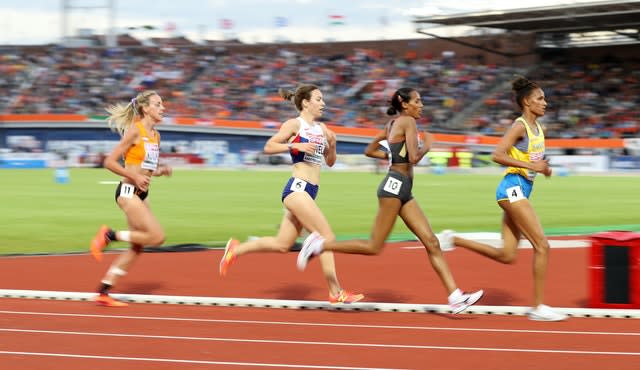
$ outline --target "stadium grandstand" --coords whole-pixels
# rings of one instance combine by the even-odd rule
[[[80,47],[66,47],[62,45],[1,46],[0,119],[3,146],[7,146],[8,123],[37,115],[78,115],[93,123],[104,118],[104,107],[115,101],[125,101],[143,89],[154,89],[164,96],[171,116],[167,123],[231,121],[256,122],[258,127],[273,128],[292,109],[275,94],[278,88],[300,82],[321,84],[329,106],[324,118],[330,124],[351,129],[379,128],[385,121],[386,99],[400,85],[418,86],[425,103],[424,122],[433,132],[445,134],[500,136],[516,114],[508,83],[517,72],[542,83],[551,107],[543,119],[550,138],[634,139],[639,136],[640,56],[640,1],[601,1],[592,3],[416,18],[416,39],[323,43],[245,44],[231,40],[195,44],[184,37],[138,40],[127,34],[116,35],[118,47],[107,47],[107,36],[86,36]],[[442,37],[430,31],[432,25],[470,28],[468,35],[454,38]]]
[[[640,40],[640,1],[599,1],[598,2],[498,11],[475,12],[445,16],[421,17],[415,20],[417,32],[466,47],[515,59],[532,55],[525,73],[544,85],[553,110],[552,117],[545,118],[551,132],[564,137],[635,137],[639,132],[637,108],[640,76],[637,71]],[[504,85],[482,97],[484,101],[477,101],[456,117],[450,124],[463,130],[472,128],[488,135],[499,134],[511,119],[512,102]],[[442,37],[428,30],[434,25],[471,28],[473,33],[482,35],[476,43]]]

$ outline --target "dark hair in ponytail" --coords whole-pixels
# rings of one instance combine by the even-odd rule
[[[387,111],[387,115],[395,115],[403,111],[402,102],[409,102],[411,98],[410,95],[416,89],[404,87],[397,90],[393,95],[389,102],[390,106]]]
[[[521,110],[523,107],[523,100],[529,96],[533,90],[540,88],[536,83],[529,80],[525,77],[520,75],[515,75],[512,84],[512,90],[514,91],[515,95],[516,102]]]
[[[278,89],[279,95],[284,99],[289,101],[293,100],[294,103],[298,111],[303,111],[302,100],[311,100],[311,93],[315,90],[319,90],[318,86],[310,84],[306,84],[298,87],[295,91],[283,89],[283,88]]]

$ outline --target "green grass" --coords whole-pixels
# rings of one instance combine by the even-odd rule
[[[117,229],[126,229],[125,217],[114,202],[115,184],[102,185],[99,181],[117,181],[118,177],[103,169],[71,169],[69,184],[54,183],[54,169],[38,170],[1,170],[2,180],[0,223],[0,254],[83,251],[99,225],[105,223]],[[274,235],[283,213],[279,195],[290,171],[220,170],[176,170],[172,178],[154,178],[150,196],[151,207],[167,232],[166,244],[200,243],[210,245],[220,245],[231,236],[243,239],[251,235]],[[568,176],[537,180],[532,201],[548,233],[583,233],[611,229],[624,229],[640,231],[640,201],[637,176]],[[499,231],[501,212],[494,199],[494,191],[500,175],[448,174],[442,175],[416,174],[414,194],[436,231],[447,228],[463,231]],[[325,171],[322,176],[321,189],[318,202],[339,238],[365,237],[369,234],[377,208],[376,189],[383,173]],[[392,238],[404,238],[411,235],[400,220],[396,225]]]

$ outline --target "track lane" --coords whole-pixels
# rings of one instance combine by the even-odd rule
[[[6,300],[18,303],[13,310],[1,310],[0,315],[0,329],[27,329],[35,332],[0,331],[0,343],[7,343],[0,349],[7,351],[157,359],[170,354],[177,361],[204,361],[200,364],[190,363],[196,367],[222,366],[221,362],[284,363],[299,365],[363,367],[440,368],[465,368],[481,362],[488,368],[501,368],[505,361],[542,366],[552,370],[558,365],[595,369],[607,366],[623,369],[634,369],[639,365],[640,325],[637,320],[613,319],[576,319],[563,323],[531,323],[518,317],[496,316],[487,321],[473,315],[466,315],[467,320],[455,320],[445,315],[390,313],[342,313],[263,309],[149,305],[133,305],[123,310],[111,310],[81,302]],[[43,357],[56,364],[78,361],[118,361],[120,369],[138,365],[136,360],[93,359],[66,359],[32,355],[22,357]],[[597,331],[604,322],[612,322],[617,329],[608,332]],[[54,330],[59,332],[42,333],[37,330]],[[0,355],[0,366],[8,355]],[[113,333],[121,336],[95,335]],[[101,343],[97,351],[95,343]]]

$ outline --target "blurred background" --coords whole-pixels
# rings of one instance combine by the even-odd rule
[[[437,144],[423,164],[435,171],[493,167],[487,155],[518,113],[509,85],[514,73],[523,74],[542,85],[550,105],[541,121],[547,129],[547,151],[560,174],[619,171],[640,174],[640,1],[539,1],[525,9],[506,1],[466,1],[460,4],[442,1],[417,1],[406,3],[383,1],[190,1],[117,1],[61,0],[53,1],[0,2],[0,168],[97,167],[120,138],[105,126],[105,107],[116,102],[127,102],[141,90],[154,89],[163,97],[167,110],[161,129],[163,158],[177,167],[228,167],[287,164],[288,156],[262,156],[262,146],[284,120],[295,116],[295,108],[277,96],[277,90],[311,82],[320,86],[328,106],[322,119],[338,133],[339,168],[371,166],[361,153],[369,139],[387,120],[388,100],[395,89],[406,86],[418,88],[426,105],[419,126],[436,134]]]

